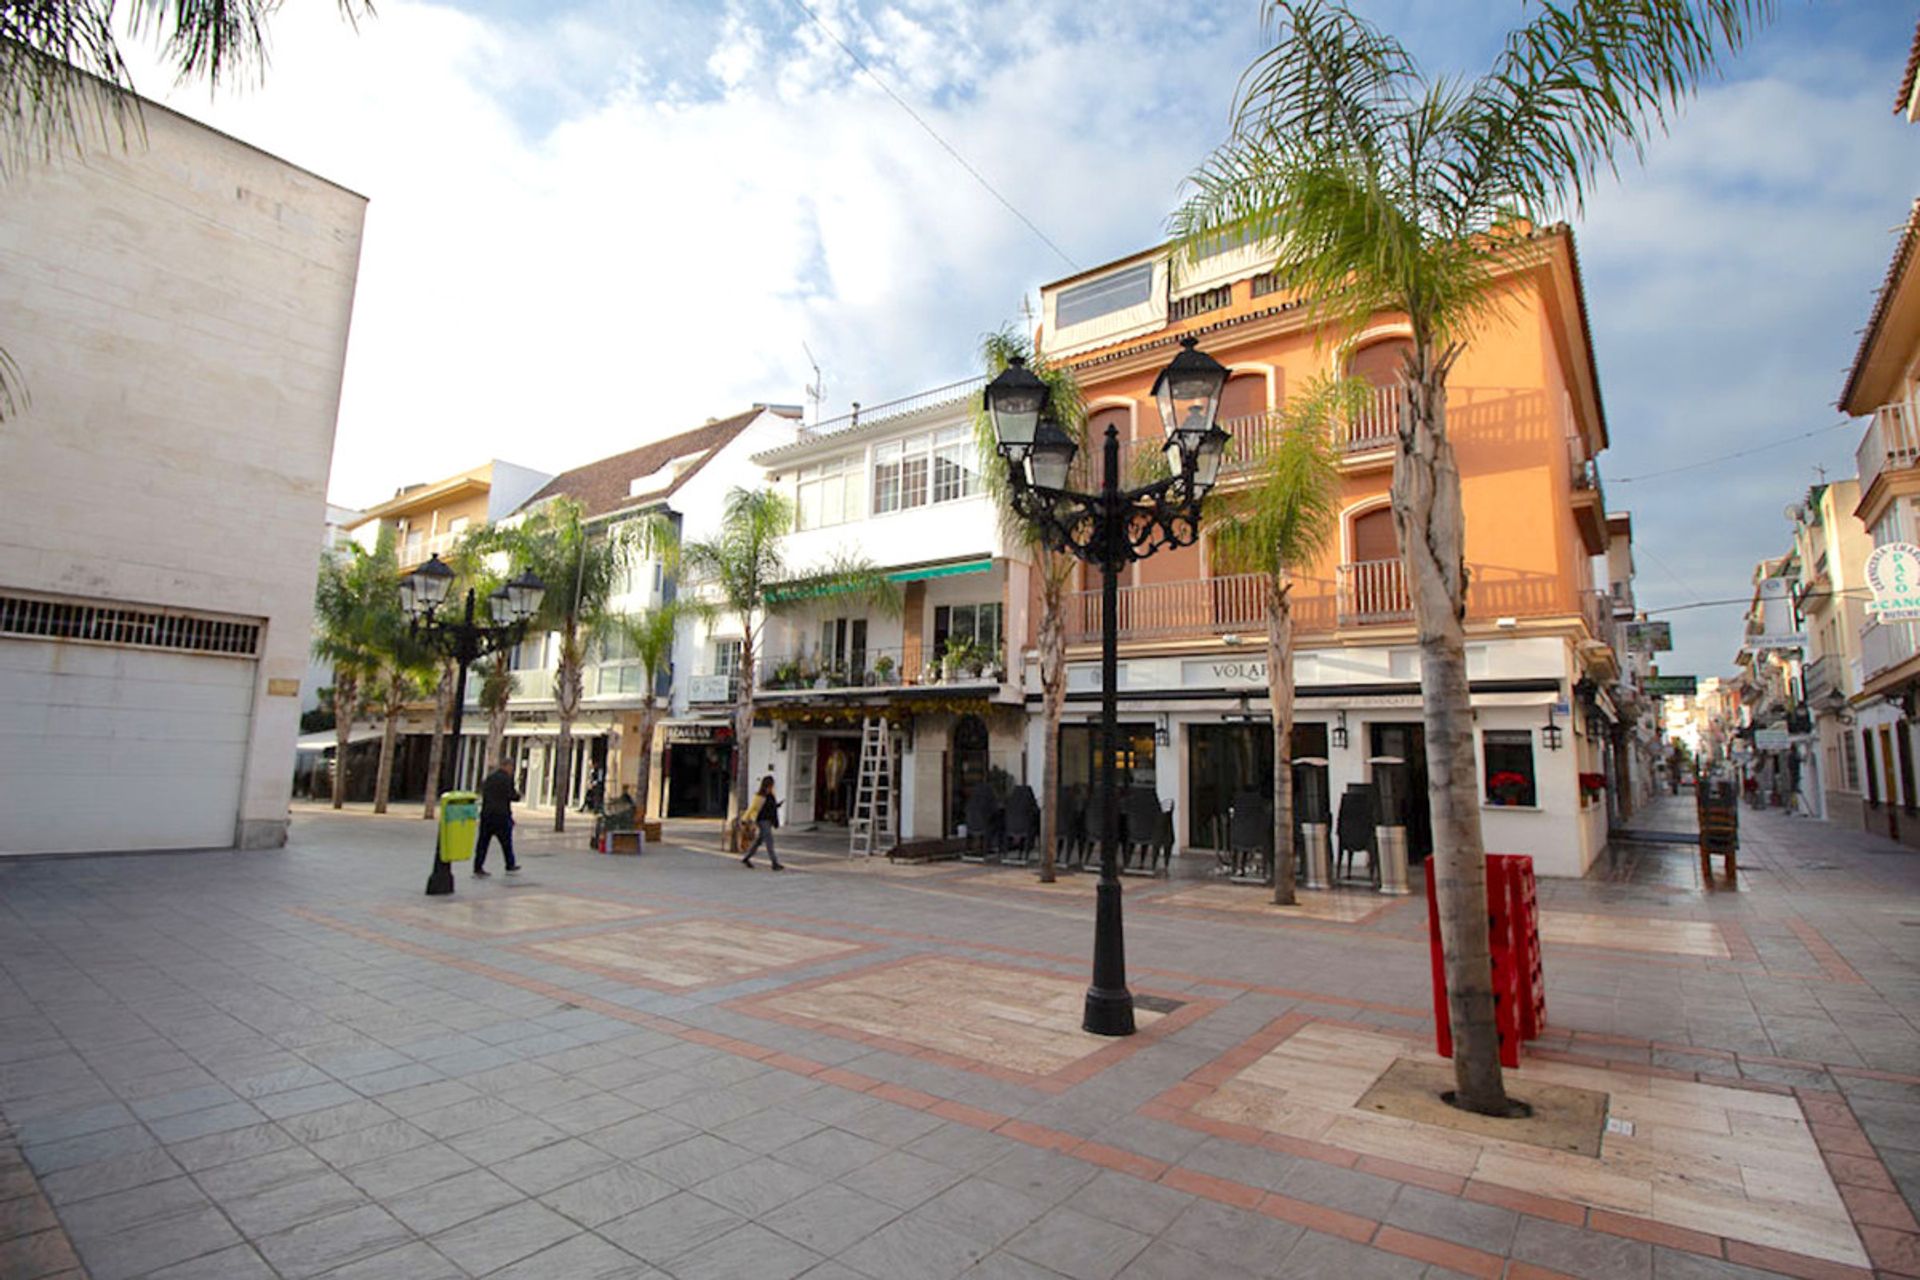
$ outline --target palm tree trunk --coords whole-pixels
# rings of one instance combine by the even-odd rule
[[[383,709],[383,730],[381,751],[376,778],[373,813],[381,814],[387,813],[396,743],[398,707],[397,700],[390,697]]]
[[[1059,739],[1066,687],[1064,596],[1065,573],[1050,561],[1056,553],[1042,551],[1042,610],[1039,622],[1038,640],[1043,698],[1043,717],[1040,882],[1053,883],[1056,878],[1057,843],[1059,836]]]
[[[453,681],[453,664],[444,661],[436,694],[436,716],[430,750],[422,817],[430,820],[435,813],[445,746],[445,736],[450,718]]]
[[[753,695],[755,668],[755,635],[749,628],[743,639],[739,672],[740,685],[735,711],[732,783],[727,803],[727,820],[722,846],[730,850],[737,817],[743,810],[745,798],[749,793],[749,763],[748,754],[754,716]]]
[[[341,809],[344,803],[348,772],[348,751],[354,710],[358,702],[357,680],[345,676],[336,667],[334,693],[336,748],[331,783],[331,808]]]
[[[650,692],[643,702],[639,731],[639,744],[637,754],[639,768],[636,789],[636,813],[639,819],[645,820],[648,813],[651,765],[651,749],[657,714],[655,696]],[[649,690],[653,688],[649,672]]]
[[[583,658],[576,630],[563,634],[561,657],[554,680],[558,726],[553,784],[554,811],[553,832],[564,832],[571,778],[571,748],[572,726],[580,705],[583,689]]]
[[[1296,901],[1291,741],[1294,713],[1294,680],[1292,666],[1293,628],[1289,584],[1276,574],[1268,583],[1268,641],[1267,662],[1268,688],[1274,737],[1273,753],[1274,875],[1273,902],[1292,906]]]
[[[1421,342],[1411,357],[1400,443],[1391,489],[1392,505],[1419,640],[1433,845],[1427,873],[1435,876],[1454,1051],[1455,1105],[1484,1114],[1505,1114],[1509,1108],[1501,1071],[1491,965],[1485,860],[1463,631],[1467,584],[1464,557],[1464,515],[1460,479],[1445,422],[1445,377],[1452,353],[1436,359],[1430,343]]]

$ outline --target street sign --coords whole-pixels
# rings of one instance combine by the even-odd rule
[[[1874,597],[1867,603],[1867,611],[1882,621],[1892,621],[1920,619],[1920,547],[1903,541],[1877,545],[1866,560],[1865,575]]]
[[[1633,621],[1625,624],[1628,649],[1634,652],[1669,652],[1672,648],[1671,622],[1666,621]]]
[[[1697,676],[1650,676],[1645,679],[1643,685],[1645,692],[1651,696],[1693,696],[1697,694]]]
[[[1807,644],[1807,634],[1803,631],[1748,635],[1742,640],[1745,649],[1756,652],[1767,650],[1801,648]]]
[[[1782,727],[1757,728],[1754,737],[1754,746],[1756,750],[1767,751],[1786,750],[1790,744],[1790,736],[1786,728]]]

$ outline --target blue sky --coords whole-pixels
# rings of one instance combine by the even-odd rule
[[[356,34],[318,0],[282,10],[265,85],[216,95],[142,76],[145,91],[371,197],[332,486],[335,500],[359,506],[493,455],[554,471],[761,401],[801,402],[810,346],[825,367],[829,414],[966,376],[980,336],[1019,316],[1021,298],[1068,267],[985,193],[787,0],[600,0],[578,4],[385,0]],[[1911,4],[1785,2],[1778,21],[1649,148],[1575,218],[1614,448],[1603,459],[1610,505],[1635,512],[1643,608],[1743,595],[1753,560],[1785,545],[1781,509],[1817,477],[1848,474],[1858,431],[1850,428],[1718,466],[1661,477],[1648,474],[1840,421],[1833,404],[1915,184],[1920,131],[1890,113],[1916,15]],[[1081,266],[1125,254],[1158,237],[1185,175],[1222,133],[1236,76],[1264,45],[1254,0],[1171,6],[1146,0],[819,0],[812,8]],[[1430,70],[1473,73],[1527,11],[1517,0],[1402,0],[1358,6],[1404,39]],[[1731,666],[1739,609],[1673,612],[1678,647],[1665,669],[1711,675]]]

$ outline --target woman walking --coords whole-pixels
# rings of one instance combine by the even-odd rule
[[[757,824],[757,833],[742,861],[748,868],[753,866],[753,855],[764,844],[771,862],[771,869],[778,871],[784,868],[778,858],[773,833],[778,824],[779,803],[774,794],[774,778],[768,774],[763,780],[756,795],[753,816]]]

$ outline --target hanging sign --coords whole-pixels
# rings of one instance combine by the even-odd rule
[[[1876,546],[1867,559],[1865,573],[1874,598],[1866,604],[1868,612],[1883,622],[1920,619],[1920,548],[1911,543],[1895,542]]]
[[[1697,692],[1697,676],[1650,676],[1645,678],[1642,687],[1649,696],[1695,696]]]
[[[1804,647],[1807,641],[1806,633],[1799,629],[1789,582],[1783,577],[1771,577],[1759,582],[1757,627],[1750,621],[1750,630],[1744,641],[1744,647],[1750,652]]]
[[[1672,650],[1672,638],[1671,623],[1667,621],[1635,621],[1624,624],[1629,651],[1637,652],[1667,652]]]

